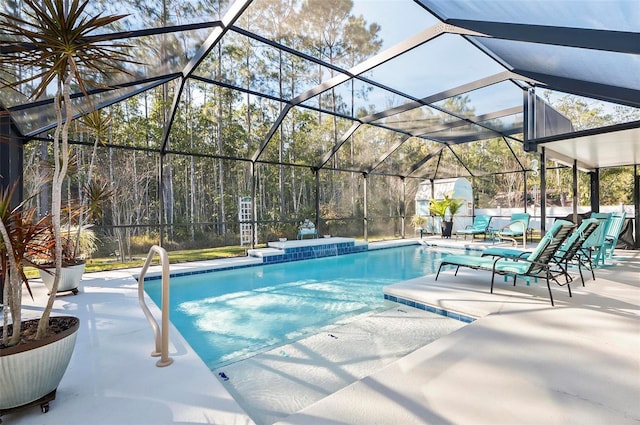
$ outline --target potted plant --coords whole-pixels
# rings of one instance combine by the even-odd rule
[[[464,200],[462,199],[451,198],[451,197],[445,194],[444,199],[431,199],[429,209],[431,214],[440,217],[442,230],[442,237],[447,238],[451,237],[453,226],[453,218],[464,204]]]
[[[74,295],[79,292],[78,288],[84,272],[87,258],[91,254],[97,250],[95,233],[87,226],[83,226],[80,230],[75,227],[63,228],[62,242],[63,246],[62,253],[62,262],[57,290],[56,293],[71,291]],[[40,276],[50,293],[53,289],[56,274],[55,263],[55,243],[49,243],[44,250],[40,250],[41,254],[33,257],[29,260],[38,265]],[[48,240],[53,241],[52,233],[48,233]]]
[[[0,196],[0,279],[3,287],[3,323],[0,346],[0,411],[6,411],[35,402],[39,403],[44,413],[48,408],[48,402],[55,397],[55,391],[69,363],[75,343],[76,333],[79,327],[79,319],[67,316],[50,317],[47,331],[44,336],[36,338],[40,320],[36,319],[21,321],[22,289],[23,285],[32,293],[23,269],[25,264],[37,266],[30,259],[43,254],[47,249],[47,239],[51,229],[50,216],[35,221],[36,208],[27,208],[23,202],[12,209],[12,200],[16,185],[10,189],[2,190]]]
[[[411,223],[415,230],[415,231],[420,233],[421,238],[424,232],[424,226],[426,225],[427,221],[427,217],[417,214],[411,218]]]
[[[18,229],[29,226],[26,212],[3,217],[0,226],[3,241],[2,260],[5,265],[2,272],[5,299],[3,331],[0,349],[0,411],[40,402],[44,411],[66,369],[71,356],[79,323],[75,317],[51,317],[55,296],[59,286],[65,246],[61,222],[62,188],[66,178],[70,158],[69,133],[74,114],[71,89],[77,86],[86,97],[88,83],[99,87],[100,81],[89,81],[90,76],[99,79],[115,70],[124,71],[120,65],[131,60],[119,47],[127,47],[111,43],[104,29],[125,15],[87,16],[88,0],[22,0],[23,18],[0,11],[0,26],[3,30],[3,36],[0,40],[0,63],[3,73],[0,85],[17,89],[33,86],[30,98],[46,99],[50,90],[54,91],[52,101],[56,114],[56,124],[52,138],[54,170],[51,191],[50,226],[53,243],[51,250],[55,263],[54,282],[40,319],[22,322],[20,313],[22,296],[21,289],[26,280],[21,268],[27,254],[22,245],[39,246],[20,242]]]

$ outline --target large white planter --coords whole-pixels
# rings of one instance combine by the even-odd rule
[[[76,295],[78,292],[78,287],[85,269],[85,263],[77,265],[66,266],[61,269],[61,276],[57,292],[71,291]],[[55,274],[55,268],[49,268],[51,269],[41,270],[39,272],[45,286],[51,291],[53,287]]]
[[[74,348],[79,326],[79,319],[68,316],[52,317],[51,321],[62,319],[74,322],[71,328],[41,340],[0,350],[0,410],[5,410],[26,405],[43,398],[56,390],[69,364]],[[37,319],[30,322],[37,322]]]

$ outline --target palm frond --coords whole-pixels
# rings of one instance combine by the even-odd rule
[[[108,131],[112,120],[112,116],[108,114],[103,113],[103,110],[95,110],[83,115],[79,120],[82,128],[88,131],[95,136],[96,140],[101,143]]]
[[[128,52],[130,45],[112,42],[108,35],[91,35],[128,15],[87,16],[85,10],[90,0],[73,0],[66,11],[65,0],[24,0],[25,8],[25,19],[0,12],[0,23],[5,35],[0,41],[0,63],[7,72],[13,72],[13,80],[3,78],[0,82],[3,86],[17,88],[27,83],[36,82],[35,88],[30,93],[30,98],[38,98],[46,94],[47,90],[55,81],[63,80],[70,72],[83,94],[87,95],[87,85],[106,86],[94,77],[99,76],[106,81],[112,72],[131,73],[122,66],[126,63],[137,64]],[[32,72],[24,74],[17,74],[20,69],[28,69]]]

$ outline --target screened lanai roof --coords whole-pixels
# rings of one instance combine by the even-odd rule
[[[279,129],[289,123],[293,110],[311,111],[322,117],[335,117],[338,134],[334,141],[318,142],[318,157],[303,160],[304,165],[329,168],[332,155],[353,135],[364,134],[374,127],[389,132],[385,142],[376,144],[376,160],[365,163],[345,163],[341,166],[358,171],[412,176],[435,176],[436,159],[446,154],[462,162],[461,174],[483,175],[481,167],[465,164],[464,144],[498,139],[515,153],[547,147],[549,156],[565,161],[576,160],[586,169],[640,163],[640,120],[573,137],[576,129],[571,120],[542,100],[543,93],[567,94],[603,102],[606,108],[627,107],[640,109],[640,4],[635,0],[600,1],[420,0],[247,0],[208,2],[180,0],[141,4],[134,1],[107,2],[91,0],[88,7],[99,13],[129,15],[103,35],[129,46],[130,55],[141,63],[128,65],[128,72],[110,76],[90,91],[91,103],[78,93],[76,97],[80,111],[107,106],[171,81],[173,98],[171,117],[185,104],[184,87],[192,81],[241,93],[254,104],[279,111],[264,121],[269,124],[254,132],[255,138],[242,159],[260,161],[273,155],[270,142]],[[12,90],[2,89],[0,97],[21,133],[29,138],[38,137],[54,125],[55,117],[51,99],[30,100]],[[375,32],[374,43],[343,45],[331,37],[352,30]],[[349,18],[365,24],[337,28],[344,4],[352,5]],[[285,72],[304,73],[285,91],[280,83]],[[154,149],[169,151],[172,131],[169,127]],[[418,158],[407,142],[418,138],[428,147]],[[414,156],[400,168],[388,160]],[[233,54],[245,45],[252,55]],[[602,145],[616,142],[618,149],[602,149]],[[233,72],[240,69],[251,69],[250,76]],[[305,37],[324,41],[304,44]],[[353,42],[367,34],[350,34]],[[335,99],[349,99],[337,106]],[[280,61],[261,60],[278,56]]]

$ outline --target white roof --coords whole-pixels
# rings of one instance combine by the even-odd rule
[[[421,201],[433,199],[444,199],[445,195],[455,198],[460,198],[470,202],[473,200],[473,191],[470,182],[465,178],[452,178],[448,179],[436,180],[433,184],[434,194],[432,194],[432,186],[430,180],[426,180],[421,183],[415,196],[415,200]]]

